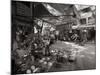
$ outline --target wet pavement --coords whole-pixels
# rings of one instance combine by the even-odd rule
[[[52,66],[54,67],[50,67],[52,68],[48,71],[52,72],[63,71],[67,71],[80,70],[84,70],[95,69],[96,67],[96,48],[95,44],[88,43],[90,44],[85,44],[84,46],[80,46],[78,47],[82,47],[82,48],[80,48],[81,49],[77,55],[76,57],[77,57],[76,61],[69,63],[71,62],[66,61],[66,63],[56,63]],[[75,45],[77,46],[79,45]],[[83,48],[82,50],[83,47],[84,49]]]

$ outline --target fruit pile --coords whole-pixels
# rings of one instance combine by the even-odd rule
[[[27,74],[36,73],[44,72],[48,72],[51,67],[52,67],[54,62],[51,58],[52,57],[44,57],[42,58],[37,60],[37,62],[33,65],[32,65],[28,68],[27,68],[26,72]]]

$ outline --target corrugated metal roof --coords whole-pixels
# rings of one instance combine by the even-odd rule
[[[76,21],[76,19],[74,18],[69,17],[68,19],[68,17],[64,17],[64,19],[63,20],[59,20],[55,18],[49,19],[51,18],[43,18],[44,21],[50,22],[50,23],[55,25],[55,26],[63,24],[66,24],[70,22]]]
[[[75,14],[74,11],[73,5],[69,4],[58,4],[50,3],[46,4],[48,3],[43,3],[44,7],[52,14],[55,16],[50,17],[46,17],[42,18],[43,20],[55,25],[59,25],[68,23],[74,21],[75,21],[77,20],[71,17]],[[55,17],[56,16],[58,17]]]
[[[52,3],[50,3],[46,4],[48,3],[44,3],[42,4],[46,7],[44,8],[48,8],[46,9],[54,15],[57,16],[66,15],[70,15],[70,13],[74,12],[70,9],[73,9],[71,7],[74,5],[68,4],[60,4],[54,3],[56,4]]]

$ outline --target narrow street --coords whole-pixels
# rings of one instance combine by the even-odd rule
[[[95,44],[86,44],[83,46],[81,46],[85,48],[83,50],[81,49],[77,55],[76,58],[77,58],[76,61],[72,62],[73,63],[66,62],[66,64],[58,64],[58,63],[55,65],[60,65],[60,67],[57,67],[57,68],[53,66],[50,71],[54,71],[52,72],[59,71],[67,71],[80,70],[84,70],[95,69],[96,67],[95,63],[96,65],[96,58],[95,60],[96,56],[95,57],[96,53],[95,55],[96,51],[95,53],[96,48]],[[78,45],[77,44],[77,46],[78,46]]]

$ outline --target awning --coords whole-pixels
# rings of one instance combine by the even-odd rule
[[[89,28],[94,27],[95,29],[96,25],[79,25],[77,26],[72,26],[72,29],[76,29],[85,28]]]

